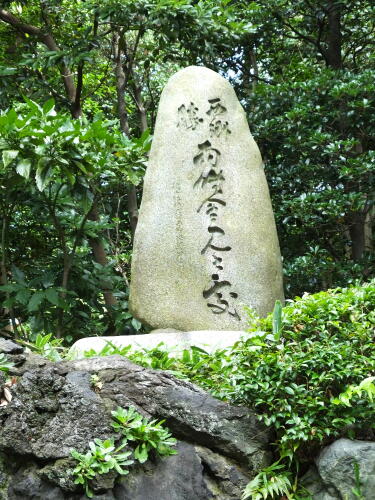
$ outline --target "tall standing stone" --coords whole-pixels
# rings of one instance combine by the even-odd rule
[[[251,306],[262,316],[272,310],[276,299],[283,300],[281,258],[272,208],[259,150],[250,133],[244,112],[230,84],[215,72],[203,67],[192,66],[182,70],[170,78],[161,96],[154,137],[144,184],[143,196],[134,244],[130,298],[130,304],[133,315],[152,328],[174,328],[180,330],[243,330],[247,325],[244,305]]]

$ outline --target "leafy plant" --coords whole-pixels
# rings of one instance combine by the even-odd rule
[[[285,495],[289,498],[290,491],[292,486],[290,480],[290,473],[285,471],[285,467],[277,462],[274,463],[257,474],[253,480],[249,482],[245,489],[241,498],[245,500],[249,499],[254,500],[266,500],[269,498],[278,498],[283,495]]]
[[[283,309],[283,335],[281,344],[266,334],[273,332],[273,316],[258,320],[256,326],[257,330],[261,329],[263,337],[251,337],[232,352],[232,392],[229,397],[234,401],[253,405],[258,410],[260,419],[276,428],[280,445],[291,445],[308,441],[322,441],[331,436],[337,436],[350,432],[353,425],[370,425],[373,408],[369,400],[358,400],[355,406],[338,407],[331,401],[342,393],[348,385],[357,384],[375,371],[375,349],[373,339],[375,292],[374,283],[362,286],[332,290],[298,298]]]
[[[356,395],[359,399],[363,396],[367,397],[372,404],[374,402],[375,392],[375,386],[374,382],[375,378],[373,375],[372,377],[368,377],[362,381],[357,385],[351,385],[342,393],[338,397],[333,399],[332,403],[340,405],[341,404],[348,406],[352,406],[351,401]]]
[[[66,340],[70,342],[74,335],[81,336],[93,329],[103,332],[106,322],[118,330],[127,324],[139,329],[141,325],[129,316],[126,298],[127,288],[126,271],[123,267],[119,244],[113,240],[120,241],[120,218],[96,214],[99,199],[108,191],[111,199],[115,190],[117,198],[116,215],[120,214],[121,199],[126,195],[117,193],[125,178],[130,183],[139,183],[144,173],[147,152],[150,146],[150,134],[146,131],[140,138],[132,140],[116,129],[114,121],[95,119],[73,119],[65,113],[56,111],[54,101],[50,99],[42,106],[26,97],[25,102],[5,111],[0,111],[0,181],[4,195],[0,203],[0,216],[2,227],[1,253],[6,281],[0,285],[0,299],[2,306],[13,312],[13,316],[22,318],[19,335],[31,341],[37,333],[54,331],[61,338],[67,329]],[[104,232],[116,248],[116,255],[101,262],[92,262],[89,245],[101,245],[99,236]],[[33,335],[24,335],[23,326],[27,322]],[[121,308],[116,302],[116,295],[121,299]],[[25,234],[23,239],[17,238],[17,233]]]
[[[176,439],[172,437],[168,430],[163,427],[164,421],[150,420],[142,416],[131,406],[128,410],[118,407],[116,411],[112,411],[112,417],[115,421],[112,425],[115,431],[121,432],[125,440],[139,443],[135,449],[134,456],[140,463],[144,463],[149,458],[149,454],[152,450],[159,456],[169,456],[177,453],[172,447],[176,445]]]
[[[14,365],[13,362],[9,361],[4,353],[0,353],[0,371],[8,372]]]
[[[92,374],[90,378],[90,382],[95,391],[99,392],[101,390],[103,386],[103,382],[100,377],[100,376],[96,374]]]
[[[42,356],[52,361],[60,361],[63,357],[67,350],[62,344],[64,339],[59,339],[53,338],[52,333],[44,335],[37,334],[34,342],[21,341],[21,343],[29,347],[33,351]]]
[[[95,438],[94,441],[89,443],[90,450],[83,455],[75,450],[71,451],[71,456],[79,462],[72,472],[75,477],[75,484],[83,484],[87,497],[92,498],[93,494],[89,487],[89,481],[95,478],[96,474],[103,475],[114,469],[118,474],[125,475],[129,472],[125,467],[132,464],[134,461],[128,458],[132,455],[132,450],[123,452],[121,450],[126,446],[126,442],[122,442],[120,446],[116,448],[113,439],[108,439],[104,441]]]
[[[133,464],[135,459],[142,464],[147,460],[152,451],[159,456],[169,456],[177,453],[172,447],[176,445],[176,440],[163,425],[164,421],[149,420],[138,413],[131,405],[128,410],[119,407],[112,412],[113,426],[114,430],[122,434],[117,448],[114,439],[108,439],[104,441],[97,439],[89,443],[89,451],[83,454],[75,450],[70,451],[72,456],[78,463],[72,472],[75,477],[75,484],[83,484],[87,496],[90,498],[94,495],[90,488],[90,483],[96,476],[105,474],[113,470],[119,474],[124,475],[128,474],[127,466]],[[99,382],[97,375],[93,375],[91,381],[94,385]],[[128,446],[129,441],[135,444],[135,448],[131,447],[124,451],[122,450]]]
[[[362,483],[360,477],[360,470],[359,466],[357,462],[356,461],[353,465],[354,469],[355,485],[356,486],[352,488],[352,491],[356,498],[360,500],[365,500],[365,498],[362,491]]]
[[[279,341],[282,333],[282,308],[281,301],[277,300],[274,307],[273,313],[272,332],[274,336],[275,340]]]

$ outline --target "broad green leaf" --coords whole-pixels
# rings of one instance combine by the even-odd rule
[[[51,179],[51,170],[48,166],[48,160],[45,158],[41,158],[38,163],[38,168],[37,168],[35,177],[37,186],[39,190],[39,191],[43,191],[48,184]]]
[[[133,318],[131,321],[132,326],[133,326],[136,331],[140,330],[141,326],[142,326],[141,321],[140,323],[137,319]]]
[[[43,113],[46,115],[50,114],[51,110],[53,110],[55,103],[54,99],[49,99],[43,106]]]
[[[13,265],[11,269],[12,269],[12,273],[17,283],[21,284],[26,286],[27,284],[25,280],[25,275],[23,271],[18,267],[15,265]]]
[[[17,72],[17,68],[6,67],[2,67],[1,69],[0,67],[0,76],[8,76],[13,75]]]
[[[2,152],[2,156],[4,167],[6,167],[18,156],[19,152],[18,150],[5,150]]]
[[[279,340],[281,335],[282,329],[282,306],[280,301],[276,300],[273,312],[273,334],[276,340]]]
[[[23,177],[27,179],[29,178],[30,174],[31,165],[31,161],[27,159],[23,159],[19,161],[16,168],[17,173]]]
[[[45,291],[45,295],[48,301],[54,305],[59,306],[59,296],[57,290],[54,288],[50,288]]]
[[[26,305],[30,299],[31,291],[26,288],[23,288],[17,292],[16,297],[15,297],[17,301],[24,305]]]
[[[33,312],[37,310],[44,299],[45,297],[45,292],[41,291],[36,291],[32,296],[30,300],[27,308],[29,312]]]

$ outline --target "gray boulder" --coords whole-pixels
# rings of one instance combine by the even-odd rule
[[[215,399],[189,382],[178,379],[166,372],[146,369],[132,363],[119,355],[66,362],[53,363],[31,356],[23,366],[17,368],[18,383],[11,387],[13,398],[10,404],[0,408],[0,498],[4,500],[51,499],[84,499],[83,493],[73,481],[72,470],[75,463],[69,454],[73,448],[81,452],[87,451],[89,440],[115,437],[111,424],[111,410],[118,406],[127,407],[132,404],[143,416],[166,419],[166,424],[178,440],[178,455],[162,459],[154,458],[142,465],[134,466],[126,478],[118,478],[115,474],[99,477],[92,486],[98,499],[165,500],[206,499],[237,500],[246,483],[270,460],[268,445],[272,436],[258,421],[254,413],[246,408],[234,407]],[[95,374],[101,382],[100,388],[92,386],[91,378]]]
[[[360,497],[352,491],[355,489],[359,490],[362,500],[373,500],[375,497],[375,442],[363,441],[344,439],[340,439],[322,450],[316,461],[316,468],[310,470],[304,479],[303,483],[312,496],[313,500],[355,500]],[[356,467],[358,471],[358,475],[356,479]]]

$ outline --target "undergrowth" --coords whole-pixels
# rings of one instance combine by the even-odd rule
[[[359,438],[363,432],[374,437],[375,357],[375,280],[368,284],[336,289],[296,298],[284,307],[277,303],[274,312],[265,318],[259,318],[248,308],[249,330],[243,339],[232,347],[209,354],[199,347],[184,350],[180,355],[173,354],[162,344],[151,350],[134,351],[131,346],[119,348],[109,343],[100,353],[87,351],[86,356],[119,354],[142,366],[169,371],[178,377],[190,380],[216,397],[234,404],[250,406],[256,411],[260,420],[275,430],[275,464],[264,470],[247,486],[243,498],[269,498],[279,487],[279,492],[290,498],[306,498],[294,478],[305,470],[305,464],[311,461],[313,451],[339,437]],[[39,350],[47,351],[53,359],[54,353],[41,340]]]
[[[277,304],[274,313],[263,319],[257,317],[252,310],[248,310],[250,327],[247,336],[231,348],[209,354],[197,347],[186,350],[179,356],[173,355],[161,345],[154,349],[134,352],[130,346],[121,349],[108,344],[99,355],[120,354],[145,367],[167,370],[178,377],[188,379],[209,391],[216,397],[234,404],[250,406],[257,412],[259,419],[276,430],[275,454],[278,459],[277,473],[271,477],[284,477],[280,491],[288,490],[289,498],[305,498],[296,485],[291,483],[287,471],[292,470],[296,475],[311,458],[311,452],[339,437],[356,438],[364,431],[373,433],[375,356],[375,281],[368,284],[307,295],[291,301],[282,309]],[[260,486],[262,493],[247,495],[251,488],[246,490],[243,498],[269,498],[275,479]],[[267,476],[267,471],[262,471],[262,477],[258,476],[258,486]],[[90,350],[86,356],[98,355]]]

